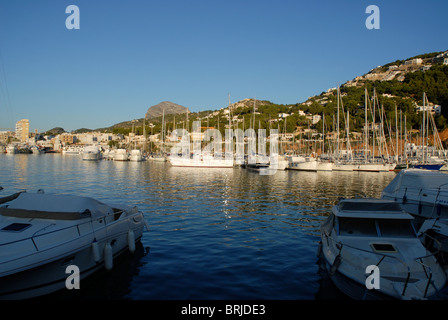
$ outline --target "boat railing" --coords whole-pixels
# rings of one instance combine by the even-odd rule
[[[374,255],[378,255],[381,257],[376,264],[377,268],[385,258],[389,258],[394,259],[398,261],[406,268],[407,272],[406,280],[403,287],[402,296],[404,296],[409,283],[410,278],[411,274],[411,269],[408,263],[399,258],[399,257],[379,252],[375,252],[364,249],[347,244],[340,241],[336,240],[328,234],[326,230],[322,231],[327,239],[331,239],[335,244],[335,245],[339,250],[339,256],[341,253],[343,248],[346,247],[357,250]],[[424,273],[427,279],[427,283],[425,288],[424,297],[426,299],[427,292],[431,283],[432,279],[432,268],[428,265],[422,261],[433,256],[438,263],[437,255],[441,249],[441,244],[437,239],[433,238],[434,241],[439,244],[436,251],[426,255],[412,259],[417,263],[420,264],[423,268]]]
[[[37,251],[39,251],[34,239],[54,233],[76,228],[80,237],[82,235],[80,228],[82,225],[91,224],[94,222],[104,223],[105,227],[108,224],[107,221],[109,219],[113,220],[109,222],[117,221],[121,218],[123,213],[137,213],[138,211],[134,212],[131,208],[130,211],[123,209],[116,209],[111,213],[102,215],[94,218],[86,219],[81,219],[82,221],[76,224],[71,224],[71,225],[42,233],[41,232],[57,224],[51,223],[45,226],[33,233],[30,237],[22,238],[17,240],[4,243],[0,244],[0,248],[9,245],[25,241],[30,240],[32,241]],[[134,215],[131,215],[128,217],[123,216],[123,218],[130,218]],[[93,225],[92,227],[92,233],[94,232]]]

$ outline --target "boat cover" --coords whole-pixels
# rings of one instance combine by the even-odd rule
[[[384,194],[393,194],[399,190],[404,188],[411,189],[443,189],[448,190],[448,174],[440,171],[433,171],[414,169],[409,169],[407,170],[401,170],[398,174],[383,191]]]
[[[0,210],[0,214],[8,216],[27,218],[65,219],[70,220],[83,218],[87,216],[91,216],[95,218],[114,213],[113,208],[92,198],[68,195],[61,195],[38,193],[29,193],[25,192],[20,194],[17,198],[5,204]]]

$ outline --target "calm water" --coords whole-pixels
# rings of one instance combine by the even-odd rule
[[[81,285],[81,290],[77,291],[78,298],[105,298],[139,300],[172,300],[197,299],[201,300],[230,299],[308,300],[344,298],[319,272],[316,255],[320,224],[340,197],[365,196],[379,197],[384,187],[395,177],[395,173],[315,172],[280,171],[272,176],[262,176],[244,169],[198,169],[176,168],[164,163],[146,162],[83,161],[80,157],[55,154],[33,155],[13,155],[1,154],[0,159],[0,195],[5,196],[24,189],[32,192],[42,188],[48,193],[73,194],[92,197],[104,202],[136,205],[144,212],[151,229],[143,234],[142,246],[135,256],[127,256],[117,263],[113,273],[101,273]]]

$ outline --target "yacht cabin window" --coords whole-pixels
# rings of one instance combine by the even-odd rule
[[[413,238],[417,237],[415,230],[412,224],[411,220],[395,219],[376,219],[356,218],[338,217],[336,221],[336,225],[339,236],[359,236],[382,237],[408,237]]]

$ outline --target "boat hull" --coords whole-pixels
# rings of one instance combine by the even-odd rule
[[[114,258],[127,250],[135,252],[136,243],[142,238],[144,227],[148,228],[143,215],[136,207],[124,209],[117,207],[112,207],[90,198],[62,195],[47,195],[43,193],[32,194],[24,192],[2,199],[0,210],[0,266],[0,299],[25,299],[48,294],[66,287],[66,281],[72,272],[66,268],[74,265],[79,272],[79,280],[83,279],[103,267],[112,271]]]
[[[288,169],[290,170],[303,171],[308,171],[317,172],[318,168],[318,162],[315,160],[308,160],[310,161],[296,162],[290,162],[289,165]]]
[[[77,249],[76,251],[68,252],[56,258],[52,261],[36,267],[6,276],[0,278],[0,299],[7,300],[19,300],[32,298],[49,294],[60,290],[67,289],[66,282],[71,273],[67,267],[73,265],[79,268],[79,275],[80,285],[82,285],[82,280],[99,270],[105,267],[105,259],[104,255],[97,263],[95,260],[92,246],[89,244]],[[127,232],[116,237],[98,243],[99,250],[103,252],[107,243],[114,242],[113,249],[113,258],[114,260],[129,249],[128,243]],[[141,233],[137,229],[138,235],[135,242],[139,242],[141,238]]]
[[[170,162],[173,167],[185,167],[206,168],[233,168],[233,160],[217,159],[197,159],[181,158],[171,157]]]

